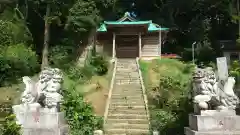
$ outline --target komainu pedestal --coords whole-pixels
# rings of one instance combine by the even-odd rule
[[[22,134],[25,135],[67,135],[68,131],[68,126],[64,118],[64,113],[62,112],[51,111],[48,109],[41,108],[38,113],[35,112],[29,109],[26,110],[22,105],[14,105],[13,108],[14,113],[18,119],[19,123],[21,123],[22,129]]]
[[[240,116],[237,116],[235,110],[239,104],[239,100],[238,96],[234,93],[234,89],[235,81],[234,77],[228,77],[228,75],[222,75],[222,73],[227,73],[227,71],[222,71],[222,69],[228,70],[226,68],[222,68],[221,61],[218,65],[219,70],[218,75],[211,67],[203,68],[196,68],[196,69],[193,75],[193,85],[192,98],[194,105],[194,113],[189,115],[189,127],[185,127],[185,135],[240,135]],[[223,61],[223,65],[226,65],[226,62]]]
[[[189,115],[189,127],[186,127],[185,130],[185,134],[188,135],[240,135],[240,116],[237,116],[235,112],[236,111],[229,110],[223,111],[211,110],[207,110],[205,111],[201,111],[201,114],[198,115],[192,114]]]
[[[27,76],[23,77],[23,81],[25,85],[25,89],[21,96],[22,104],[13,106],[13,111],[16,116],[16,120],[17,124],[21,125],[22,129],[22,134],[25,135],[66,135],[68,132],[68,126],[64,119],[64,113],[60,111],[60,105],[63,101],[63,97],[61,94],[61,85],[63,81],[63,74],[60,69],[54,68],[46,68],[41,72],[39,76],[39,80],[36,82]]]

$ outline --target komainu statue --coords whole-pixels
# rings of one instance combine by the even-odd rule
[[[59,69],[55,68],[46,68],[41,72],[39,76],[39,80],[36,82],[33,81],[33,80],[26,76],[23,77],[23,81],[25,85],[25,90],[22,95],[21,98],[21,100],[23,104],[31,109],[39,109],[40,107],[44,108],[55,109],[59,106],[58,105],[62,100],[62,95],[60,95],[61,84],[62,84],[63,79],[63,75],[61,71]]]
[[[211,67],[206,67],[208,68],[196,68],[193,77],[193,98],[195,105],[196,108],[197,106],[197,110],[233,110],[236,108],[239,103],[239,99],[236,94],[235,95],[233,88],[234,90],[235,81],[234,77],[229,77],[224,80],[218,79],[217,76],[214,71]]]

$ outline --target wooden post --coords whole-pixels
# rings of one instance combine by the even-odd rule
[[[139,58],[141,58],[142,46],[142,44],[141,33],[140,31],[138,35],[139,41]]]
[[[161,59],[161,53],[162,41],[161,42],[162,38],[161,40],[162,33],[161,35],[161,30],[159,30],[159,43],[158,48],[159,46],[158,50],[158,54]]]
[[[115,59],[116,53],[116,43],[115,42],[116,38],[116,34],[114,32],[113,35],[113,45],[112,50],[113,48],[112,53],[112,59]]]

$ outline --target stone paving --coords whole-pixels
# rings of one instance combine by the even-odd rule
[[[137,62],[136,64],[136,59],[118,59],[117,62],[116,73],[110,104],[109,108],[108,115],[105,126],[105,134],[108,135],[148,135],[149,133],[149,122],[148,120],[143,97],[142,88],[139,76]]]

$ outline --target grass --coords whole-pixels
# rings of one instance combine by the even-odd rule
[[[140,67],[143,74],[143,77],[145,85],[146,88],[149,89],[155,86],[159,85],[159,80],[161,76],[172,76],[179,79],[184,80],[185,80],[189,79],[190,67],[187,67],[185,63],[179,61],[174,59],[154,59],[156,60],[148,61],[140,60]]]
[[[83,86],[84,93],[84,97],[87,102],[92,104],[92,105],[94,109],[95,114],[99,116],[103,116],[104,114],[107,97],[111,81],[114,66],[110,64],[109,70],[107,74],[103,76],[93,76],[89,83]]]
[[[89,82],[85,84],[75,83],[77,82],[73,80],[68,77],[67,74],[64,74],[64,79],[63,88],[67,88],[71,86],[72,84],[76,84],[76,89],[80,92],[84,94],[85,100],[93,105],[94,110],[96,114],[101,116],[104,114],[105,106],[106,98],[107,100],[106,93],[108,93],[112,75],[113,66],[111,65],[107,74],[103,76],[93,76]],[[0,87],[0,105],[5,103],[20,104],[20,96],[23,91],[24,91],[24,87],[25,87],[23,83],[18,83],[20,84],[14,84],[11,86],[4,87]],[[0,122],[3,120],[6,114],[4,112],[0,112]],[[38,75],[36,75],[31,78],[36,81],[38,77]]]
[[[65,73],[64,78],[64,82],[63,86],[64,88],[68,88],[72,85],[75,85],[78,92],[83,94],[84,96],[84,100],[89,103],[92,104],[95,114],[99,116],[103,116],[104,115],[105,107],[106,102],[110,84],[112,76],[113,69],[113,65],[111,64],[110,64],[108,72],[106,75],[100,76],[95,75],[91,77],[91,79],[84,83],[79,83],[75,80],[70,79]]]
[[[187,119],[181,115],[181,113],[175,110],[187,109],[182,107],[184,104],[183,99],[188,91],[189,82],[191,77],[191,65],[185,63],[174,59],[168,59],[165,58],[161,59],[157,59],[150,61],[139,60],[140,66],[147,94],[150,114],[151,116],[151,125],[153,130],[159,130],[163,134],[168,134],[168,131],[171,135],[176,133],[170,133],[167,129],[171,128],[178,132],[182,132],[183,127],[185,123],[184,123]],[[162,88],[160,82],[163,78],[167,78],[169,77],[175,79],[168,82],[164,82],[164,86]],[[173,84],[179,81],[179,84]],[[179,103],[182,103],[181,108]],[[180,87],[174,87],[176,86],[182,86]],[[172,113],[172,109],[174,110]],[[165,86],[168,85],[168,87]],[[187,117],[187,113],[186,114]]]

